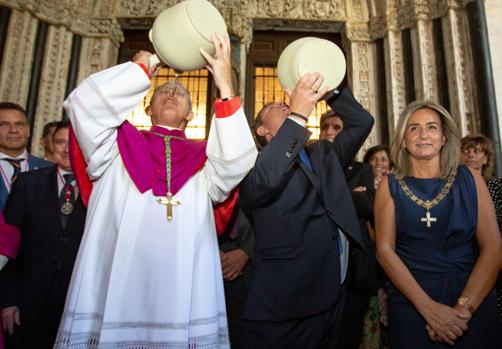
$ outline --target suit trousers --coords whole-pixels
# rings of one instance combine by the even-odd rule
[[[330,309],[320,314],[298,319],[285,321],[255,321],[249,320],[245,321],[245,337],[247,349],[335,349],[339,347],[342,333],[342,316],[345,300],[345,286],[342,286],[337,299]]]
[[[376,294],[376,292],[368,288],[353,288],[347,287],[346,292],[346,300],[342,314],[343,319],[342,334],[340,349],[355,349],[359,348],[363,333],[364,321],[369,305],[370,298]]]
[[[23,321],[21,313],[21,325],[15,325],[13,335],[11,336],[6,335],[6,347],[10,349],[49,349],[53,348],[59,326],[60,321],[63,311],[63,306],[59,305],[58,306],[46,304],[38,315],[36,319],[28,321]]]
[[[230,341],[232,349],[245,349],[243,316],[248,287],[247,284],[247,277],[246,272],[249,266],[243,270],[245,270],[244,274],[231,281],[224,281],[224,285],[226,306]]]

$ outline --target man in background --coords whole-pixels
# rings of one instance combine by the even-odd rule
[[[44,152],[44,159],[53,163],[55,163],[54,154],[54,147],[53,138],[54,132],[58,123],[57,121],[52,121],[45,124],[42,135],[40,138],[40,144]]]
[[[360,224],[362,235],[366,249],[362,249],[356,244],[350,244],[349,259],[346,282],[346,297],[342,315],[343,323],[341,340],[339,349],[358,349],[363,334],[364,318],[368,309],[370,298],[376,294],[378,283],[375,251],[366,227],[367,222],[372,218],[375,194],[374,181],[371,167],[368,164],[356,161],[352,161],[344,172]],[[320,139],[332,142],[343,130],[344,124],[342,119],[331,109],[322,115],[320,121]]]
[[[4,210],[6,221],[18,228],[21,233],[21,244],[16,261],[9,261],[3,273],[3,286],[2,315],[4,328],[9,335],[9,347],[14,349],[25,348],[52,348],[54,343],[63,309],[73,267],[85,225],[85,209],[79,195],[79,190],[71,169],[68,152],[68,123],[59,122],[54,133],[54,159],[57,165],[21,174],[14,184]]]
[[[30,133],[30,129],[26,112],[20,105],[8,102],[0,102],[0,172],[1,176],[0,185],[0,212],[4,207],[12,184],[21,172],[49,166],[51,166],[50,162],[31,155],[27,152],[26,147]]]

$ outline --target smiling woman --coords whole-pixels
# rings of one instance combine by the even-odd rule
[[[458,166],[460,147],[458,132],[451,116],[444,108],[433,102],[412,102],[406,107],[398,123],[391,149],[392,158],[395,163],[395,175],[391,174],[379,184],[375,204],[376,243],[379,260],[390,280],[387,286],[389,301],[389,330],[391,348],[447,348],[447,344],[459,348],[497,348],[500,342],[496,319],[496,300],[493,288],[501,261],[502,242],[486,185],[480,175],[464,166]]]
[[[401,178],[406,175],[411,175],[412,161],[422,158],[425,159],[429,156],[439,155],[440,175],[441,178],[446,178],[457,168],[460,144],[459,133],[454,121],[446,109],[436,103],[431,101],[420,102],[416,101],[408,105],[403,112],[398,122],[396,129],[396,134],[391,149],[391,155],[396,167],[394,172],[397,178]],[[439,149],[441,153],[435,154]]]

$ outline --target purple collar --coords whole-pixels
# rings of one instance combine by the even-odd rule
[[[154,126],[148,131],[139,131],[126,120],[118,129],[117,140],[120,154],[126,169],[132,180],[142,194],[151,188],[155,196],[165,196],[167,191],[166,163],[164,139],[154,133],[175,137],[170,139],[171,153],[171,191],[174,196],[192,176],[202,167],[206,160],[206,141],[199,141],[187,139],[185,133],[180,130],[171,130],[158,126]]]

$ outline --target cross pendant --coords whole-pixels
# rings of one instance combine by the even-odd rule
[[[171,192],[167,192],[165,198],[161,198],[157,199],[157,202],[162,205],[166,205],[166,217],[168,221],[172,221],[173,217],[173,206],[177,206],[181,205],[181,201],[174,199]]]
[[[421,222],[426,222],[428,228],[431,227],[431,222],[436,222],[437,220],[437,218],[433,217],[431,217],[430,212],[428,209],[426,212],[426,217],[422,217],[421,220]]]

